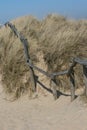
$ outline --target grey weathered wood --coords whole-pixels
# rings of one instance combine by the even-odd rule
[[[83,66],[83,73],[85,86],[85,95],[87,98],[87,66]]]
[[[30,74],[31,86],[32,92],[36,92],[36,84],[35,75],[33,70],[30,66]]]
[[[69,69],[68,70],[67,76],[68,76],[72,73],[73,69],[76,65],[77,63],[73,60],[72,64],[71,64]]]
[[[57,72],[50,74],[53,76],[57,76],[64,75],[68,73],[68,70],[64,70],[66,71]]]
[[[72,102],[75,98],[75,81],[74,76],[74,72],[72,70],[72,73],[70,75],[70,83],[71,87],[70,85],[71,89],[71,100]]]
[[[50,83],[52,92],[53,94],[54,100],[56,100],[58,98],[57,93],[57,86],[54,79],[51,79]]]
[[[81,64],[79,65],[83,65],[87,66],[87,59],[85,59],[75,58],[74,60],[75,62]]]
[[[34,65],[29,62],[28,61],[28,65],[32,67],[34,69],[38,71],[44,75],[51,78],[52,77],[54,77],[52,75],[38,67]]]

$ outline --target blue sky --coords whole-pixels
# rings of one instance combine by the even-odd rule
[[[46,16],[47,14],[54,13],[60,14],[71,18],[79,19],[84,18],[82,19],[87,18],[87,0],[0,0],[0,23],[3,23],[12,19],[15,19],[17,17],[26,15],[30,15],[30,14],[35,16],[39,18],[42,18]]]

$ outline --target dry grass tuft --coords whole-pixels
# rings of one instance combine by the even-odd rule
[[[21,33],[28,39],[29,43],[29,47],[31,58],[35,64],[38,60],[37,53],[42,50],[44,57],[44,59],[48,67],[48,72],[52,72],[59,71],[67,69],[71,58],[76,57],[82,57],[87,58],[87,21],[85,20],[77,21],[73,20],[69,20],[62,16],[54,15],[48,15],[46,18],[41,21],[39,21],[35,18],[31,16],[27,16],[17,19],[13,21],[12,22]],[[4,90],[8,93],[13,94],[17,97],[18,97],[23,93],[27,92],[30,86],[30,80],[29,69],[26,64],[23,49],[23,47],[19,40],[8,27],[4,27],[0,29],[0,65],[2,72],[3,81],[4,85]],[[82,68],[79,66],[77,66],[75,76],[76,76],[76,80],[80,87],[81,84],[82,86]],[[61,82],[65,87],[70,85],[67,81],[67,77],[66,76],[62,77],[60,75],[59,79],[61,79]]]

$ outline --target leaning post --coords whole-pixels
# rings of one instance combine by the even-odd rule
[[[57,86],[55,81],[55,77],[52,77],[50,83],[53,95],[55,101],[56,100],[57,100],[58,97],[57,92]]]
[[[70,79],[71,91],[71,100],[72,102],[75,98],[75,82],[74,71],[72,71],[70,75]]]
[[[70,82],[71,90],[71,100],[72,102],[75,98],[75,79],[74,72],[73,68],[75,67],[77,63],[73,60],[75,59],[73,59],[72,64],[71,64],[69,69],[68,72],[67,76],[70,78]]]
[[[87,98],[87,66],[83,65],[83,73],[85,86],[85,95]]]

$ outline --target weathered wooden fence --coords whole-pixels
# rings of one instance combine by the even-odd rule
[[[74,67],[78,64],[82,65],[83,67],[83,76],[85,83],[85,94],[87,97],[87,60],[83,60],[79,58],[74,58],[72,61],[72,63],[68,70],[63,71],[49,74],[50,73],[45,72],[45,71],[38,67],[33,64],[30,58],[30,55],[28,49],[28,43],[27,39],[24,38],[17,30],[14,25],[11,25],[13,24],[8,22],[4,25],[7,26],[9,26],[14,33],[20,40],[23,44],[24,48],[25,55],[27,64],[29,66],[30,70],[31,77],[32,87],[32,91],[35,92],[36,92],[36,88],[37,80],[34,70],[36,70],[43,74],[44,75],[50,78],[51,82],[52,90],[53,95],[55,100],[58,98],[56,86],[55,79],[56,76],[65,75],[67,75],[70,81],[71,87],[70,85],[71,91],[71,100],[72,102],[75,98],[75,80],[74,71]]]

